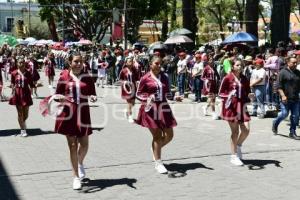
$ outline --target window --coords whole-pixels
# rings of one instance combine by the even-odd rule
[[[9,17],[7,18],[6,19],[6,32],[12,32],[14,25],[14,18]]]

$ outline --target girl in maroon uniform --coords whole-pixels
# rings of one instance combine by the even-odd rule
[[[44,63],[45,69],[45,73],[48,78],[49,88],[52,88],[55,74],[55,67],[56,63],[55,65],[54,54],[50,52],[49,51],[47,58],[45,58]]]
[[[249,124],[250,118],[248,111],[246,106],[249,101],[249,98],[253,98],[253,94],[250,91],[250,84],[247,78],[242,74],[243,68],[241,59],[235,59],[232,64],[232,69],[230,73],[223,78],[220,88],[219,95],[223,100],[222,109],[221,115],[224,120],[228,121],[229,126],[231,130],[231,163],[238,166],[243,166],[242,158],[242,154],[241,147],[243,143],[249,134],[250,128]]]
[[[86,56],[83,56],[82,60],[83,58],[83,72],[85,73],[89,73],[91,70],[89,63]]]
[[[203,81],[203,87],[202,92],[203,94],[208,96],[208,101],[206,106],[204,107],[203,108],[204,115],[207,115],[207,111],[208,107],[211,107],[213,113],[212,116],[213,119],[218,119],[218,115],[215,110],[215,102],[217,91],[217,75],[215,72],[215,71],[212,66],[213,65],[213,61],[211,57],[211,61],[207,63],[203,71],[202,77],[201,78]]]
[[[28,117],[29,107],[33,104],[31,96],[31,91],[30,87],[33,88],[34,86],[30,72],[28,72],[25,68],[25,62],[24,58],[19,58],[17,61],[17,65],[18,69],[12,72],[11,77],[12,96],[9,101],[10,106],[11,105],[15,105],[17,109],[18,115],[18,121],[21,129],[20,133],[22,137],[26,137],[27,136],[26,129],[26,120]]]
[[[137,82],[138,80],[138,73],[133,64],[133,58],[127,58],[124,65],[122,71],[121,69],[119,80],[123,81],[122,82],[122,88],[121,97],[126,100],[128,105],[127,108],[126,113],[126,117],[130,123],[133,123],[134,121],[132,117],[132,109],[135,103]]]
[[[89,144],[88,136],[92,134],[90,114],[88,102],[88,96],[91,96],[91,101],[93,102],[97,101],[94,83],[92,78],[89,74],[82,71],[83,63],[80,53],[75,53],[69,57],[69,70],[64,70],[60,75],[56,91],[56,94],[64,95],[66,104],[61,114],[58,115],[55,125],[55,132],[65,135],[67,139],[70,152],[70,155],[74,177],[73,182],[73,189],[81,189],[81,184],[80,179],[85,177],[85,172],[83,162],[88,150],[88,142]]]
[[[11,56],[8,56],[7,62],[7,66],[9,69],[9,74],[10,74],[17,69],[17,58],[16,60],[17,53],[15,52],[13,52]]]
[[[173,129],[177,124],[166,98],[171,96],[170,93],[168,83],[168,78],[165,74],[161,72],[161,65],[162,59],[159,57],[153,57],[150,63],[150,71],[141,78],[139,86],[137,92],[137,98],[142,102],[136,122],[138,124],[149,129],[153,137],[152,146],[153,156],[155,163],[155,168],[158,172],[163,174],[168,172],[164,166],[161,160],[161,149],[172,140],[173,136]]]
[[[31,55],[30,54],[29,59],[26,63],[26,67],[29,72],[30,72],[32,76],[33,84],[36,85],[38,80],[40,79],[40,76],[37,69],[38,68],[38,64],[37,63],[34,59],[33,55]],[[32,94],[34,91],[35,96],[38,97],[37,92],[37,87],[35,87],[34,86]]]

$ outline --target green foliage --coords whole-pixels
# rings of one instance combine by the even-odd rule
[[[64,24],[66,24],[70,27],[81,33],[83,37],[90,39],[94,39],[99,42],[104,36],[104,35],[112,23],[112,12],[113,8],[118,8],[123,14],[124,0],[108,0],[104,1],[94,0],[64,0],[66,4],[63,13],[62,10],[61,1],[51,0],[39,0],[40,5],[52,5],[47,7],[43,7],[40,12],[41,19],[44,21],[48,21],[54,18],[56,22],[62,21],[62,17],[64,14]],[[128,39],[132,42],[136,41],[139,37],[138,33],[138,29],[144,19],[148,19],[159,15],[162,7],[166,7],[166,2],[159,0],[127,0],[127,21],[129,32]]]
[[[48,39],[50,38],[50,34],[49,30],[45,27],[46,28],[41,28],[41,26],[37,25],[33,26],[30,29],[30,36],[35,38],[39,40],[40,39]]]

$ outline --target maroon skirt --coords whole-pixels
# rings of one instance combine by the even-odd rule
[[[237,100],[236,98],[233,98],[231,103],[229,107],[226,108],[224,102],[226,102],[227,98],[225,98],[222,104],[222,108],[221,117],[222,119],[231,122],[236,122],[240,123],[247,122],[251,120],[249,113],[247,109],[247,104]]]
[[[45,71],[46,76],[50,77],[51,76],[55,76],[55,69],[52,67],[47,67]]]
[[[90,115],[89,106],[87,102],[86,103],[85,101],[86,105],[80,105],[80,106],[74,103],[70,103],[66,104],[64,108],[62,113],[57,117],[55,125],[55,132],[68,136],[73,136],[78,137],[87,136],[91,134],[92,134],[91,122]],[[81,108],[80,110],[78,109]]]
[[[216,81],[210,80],[205,86],[205,84],[203,85],[202,94],[205,95],[212,94],[216,94],[218,93],[218,89],[217,86]]]
[[[9,100],[9,104],[11,105],[24,106],[29,106],[33,105],[33,102],[31,96],[31,92],[29,88],[16,88],[15,93]]]
[[[177,123],[174,117],[171,109],[168,103],[166,102],[159,102],[161,103],[157,103],[153,104],[152,108],[147,112],[145,110],[145,104],[142,104],[139,110],[139,113],[137,118],[135,122],[140,125],[144,127],[151,128],[160,128],[160,129],[176,127]]]
[[[136,88],[134,84],[131,84],[131,86],[127,85],[123,85],[125,84],[123,82],[121,85],[121,98],[127,100],[134,100],[136,97]],[[130,93],[127,92],[129,91]]]
[[[32,74],[32,78],[34,82],[38,81],[40,78],[40,76],[37,70],[34,70]]]

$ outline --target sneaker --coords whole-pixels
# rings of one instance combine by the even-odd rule
[[[218,120],[219,118],[218,114],[214,112],[212,115],[212,119],[214,120]]]
[[[291,133],[290,132],[289,137],[296,140],[300,140],[300,137],[295,134],[297,133]]]
[[[134,123],[134,119],[133,119],[132,115],[128,115],[128,122],[130,123]]]
[[[242,157],[242,153],[241,146],[239,145],[237,145],[237,157],[242,160],[243,158]]]
[[[21,130],[20,135],[22,137],[27,137],[28,135],[26,131],[27,130]]]
[[[278,133],[278,129],[273,122],[272,127],[272,131],[274,134],[275,135],[279,134]]]
[[[85,172],[84,166],[79,164],[78,165],[78,175],[80,179],[86,178],[85,177],[86,173]]]
[[[230,161],[233,165],[238,166],[243,166],[244,164],[243,163],[237,155],[231,155],[231,157]]]
[[[80,178],[76,177],[73,179],[73,190],[80,190],[82,187],[81,183]]]
[[[202,107],[204,115],[205,116],[207,116],[207,107],[205,106]]]
[[[163,164],[161,160],[156,160],[155,163],[155,169],[159,172],[157,173],[164,174],[168,173],[168,171]]]

